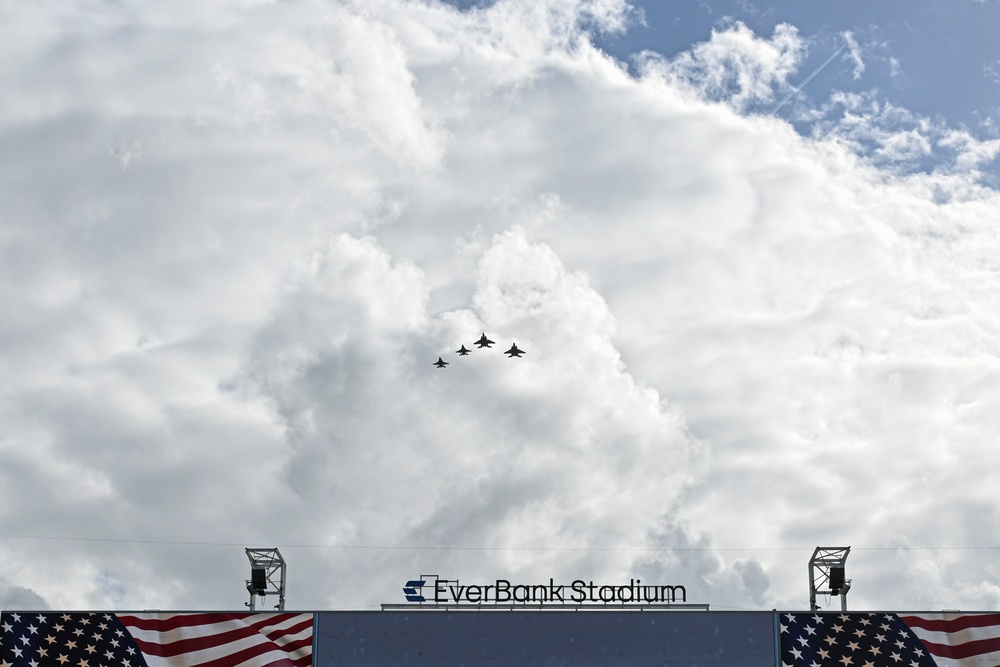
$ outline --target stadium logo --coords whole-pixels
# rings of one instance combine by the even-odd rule
[[[591,581],[575,580],[570,584],[556,584],[552,578],[547,584],[526,585],[514,584],[505,579],[497,579],[493,584],[479,585],[463,585],[457,580],[442,579],[434,575],[420,575],[420,579],[407,581],[403,589],[407,602],[446,604],[564,603],[643,604],[686,602],[686,588],[679,585],[644,585],[639,579],[631,579],[628,584],[616,585],[599,585]]]
[[[422,593],[422,589],[427,582],[424,580],[408,580],[403,588],[404,594],[408,602],[425,602],[426,600]]]

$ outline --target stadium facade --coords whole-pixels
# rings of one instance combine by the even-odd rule
[[[211,665],[215,667],[279,665],[294,667],[349,665],[658,665],[693,667],[982,667],[1000,665],[1000,613],[966,613],[719,611],[683,609],[627,608],[620,603],[559,608],[540,605],[502,608],[486,604],[478,610],[415,604],[410,608],[375,611],[270,612],[120,612],[0,611],[0,667],[69,667]]]

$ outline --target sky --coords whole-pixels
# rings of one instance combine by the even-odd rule
[[[0,528],[0,609],[244,609],[249,564],[243,548],[279,548],[287,563],[287,609],[369,609],[403,601],[401,584],[423,573],[474,583],[573,581],[684,585],[689,600],[719,609],[806,609],[807,564],[815,546],[848,547],[849,609],[1000,609],[996,434],[1000,426],[1000,47],[991,36],[1000,18],[997,0],[756,4],[745,1],[510,0],[444,3],[430,0],[150,2],[14,0],[0,4]],[[484,333],[497,345],[458,356]],[[502,354],[515,341],[524,357]]]

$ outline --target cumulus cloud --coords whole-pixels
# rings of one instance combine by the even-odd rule
[[[817,543],[850,544],[855,607],[915,608],[949,596],[950,606],[990,607],[999,604],[986,536],[998,529],[989,435],[997,430],[997,194],[979,172],[998,154],[994,144],[859,93],[835,96],[810,137],[756,111],[787,85],[806,48],[793,25],[762,38],[738,22],[672,59],[648,55],[637,77],[591,45],[593,31],[622,30],[634,17],[624,2],[507,1],[463,11],[425,1],[137,6],[111,16],[100,5],[17,4],[0,27],[0,74],[12,102],[0,109],[0,336],[6,352],[0,362],[0,560],[4,561],[3,605],[87,608],[242,608],[247,546],[279,546],[290,563],[290,608],[367,607],[399,599],[398,583],[423,571],[470,579],[571,577],[657,580],[689,586],[692,601],[739,607],[806,606],[805,563]],[[460,357],[453,352],[485,331],[499,346]],[[925,167],[928,150],[953,156],[944,166]],[[501,354],[512,341],[528,353],[518,360]]]
[[[984,77],[992,80],[993,83],[1000,83],[1000,62],[996,62],[992,63],[984,63],[983,67]]]
[[[794,71],[805,52],[805,44],[794,25],[778,23],[770,40],[760,38],[743,23],[738,21],[722,30],[713,30],[709,41],[701,43],[667,61],[648,52],[643,64],[644,71],[656,70],[667,76],[675,83],[692,89],[705,99],[725,101],[738,110],[745,110],[751,105],[773,101],[775,88],[781,86]]]
[[[27,588],[11,584],[4,579],[0,579],[0,608],[7,610],[42,610],[49,609],[48,605],[42,597],[32,590]]]
[[[943,177],[959,172],[975,182],[992,180],[986,170],[997,158],[997,140],[976,138],[967,129],[950,127],[943,120],[930,118],[881,100],[875,92],[857,93],[835,92],[822,107],[811,131],[814,136],[843,143],[854,153],[885,170],[899,175],[933,171]]]
[[[844,57],[854,64],[852,75],[855,80],[859,79],[865,70],[865,64],[862,58],[860,46],[851,31],[845,31],[842,36],[847,46],[847,51]]]
[[[471,557],[461,552],[440,559],[473,574],[533,572],[541,559],[557,574],[573,577],[581,560],[592,570],[618,572],[613,558],[602,564],[588,551],[597,547],[640,548],[649,543],[651,530],[697,475],[704,459],[703,445],[688,434],[678,411],[628,375],[612,343],[614,318],[583,276],[566,270],[550,247],[532,242],[523,228],[515,227],[492,238],[479,263],[472,307],[428,318],[423,311],[427,287],[415,266],[396,262],[371,238],[337,237],[326,252],[315,258],[258,338],[248,374],[276,409],[293,450],[284,470],[286,482],[308,507],[338,509],[313,513],[308,519],[333,544],[395,544],[425,547],[443,545],[487,548]],[[499,349],[479,349],[471,344],[484,331],[502,347],[514,342],[527,351],[525,358],[507,359]],[[378,580],[378,571],[354,559],[337,567],[338,574]],[[438,355],[452,364],[439,372],[429,364]],[[465,358],[453,354],[462,343],[475,350]],[[531,559],[509,548],[540,551]]]

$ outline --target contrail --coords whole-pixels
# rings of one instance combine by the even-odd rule
[[[805,79],[799,86],[795,88],[773,108],[770,114],[773,115],[790,99],[796,94],[811,80],[835,58],[847,45],[846,41],[842,46],[838,48],[835,52]]]

